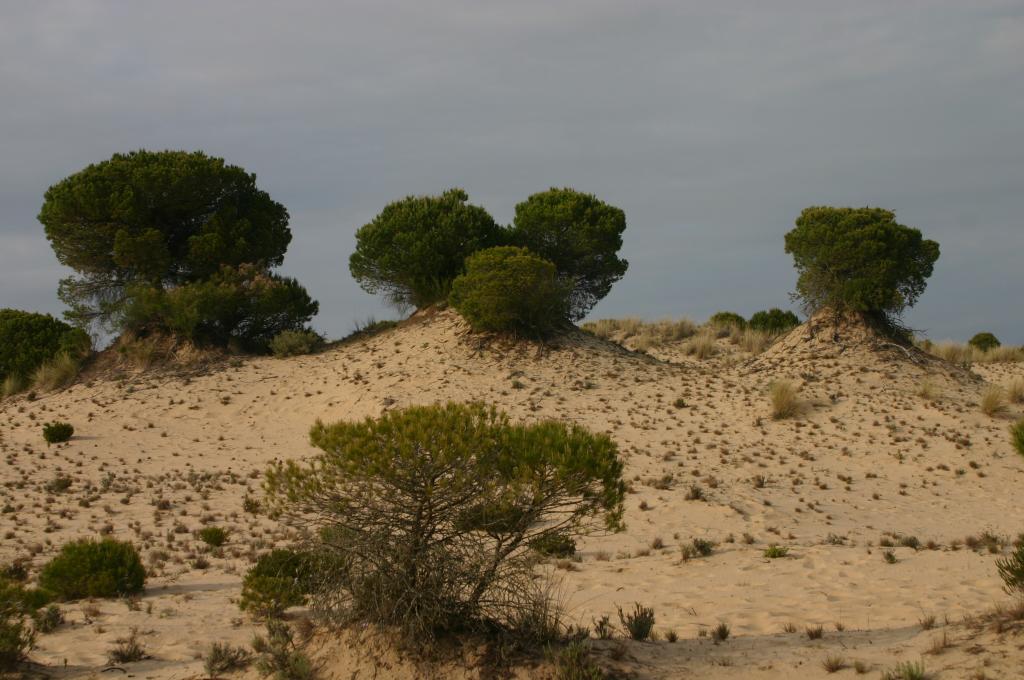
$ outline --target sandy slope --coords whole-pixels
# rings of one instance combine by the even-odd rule
[[[987,663],[989,677],[1007,677],[1024,665],[1023,638],[971,629],[956,622],[1005,600],[990,551],[965,547],[965,538],[988,534],[1010,540],[1024,530],[1024,459],[1012,453],[1005,430],[1024,410],[1018,405],[997,419],[982,415],[976,403],[986,380],[1000,384],[1024,375],[1024,364],[977,367],[976,375],[858,337],[829,342],[800,330],[756,359],[735,352],[723,341],[720,355],[700,362],[668,346],[640,355],[581,333],[546,351],[531,345],[482,345],[450,311],[414,318],[399,328],[313,356],[285,360],[251,359],[188,379],[140,374],[76,385],[62,393],[0,403],[2,561],[31,554],[38,566],[65,540],[105,532],[139,542],[155,575],[140,602],[79,603],[68,606],[69,625],[41,638],[34,659],[78,674],[96,672],[113,640],[137,625],[153,658],[138,669],[147,677],[186,677],[203,673],[197,657],[213,639],[247,644],[255,628],[234,606],[241,575],[257,552],[284,538],[272,522],[242,510],[243,496],[259,496],[259,474],[269,460],[311,454],[305,435],[314,420],[354,419],[410,404],[476,399],[495,403],[518,418],[566,418],[612,434],[622,450],[630,483],[625,533],[586,539],[579,561],[554,563],[573,616],[583,623],[639,602],[655,607],[658,632],[677,631],[677,644],[600,644],[602,653],[642,677],[818,677],[827,652],[866,662],[876,671],[904,659],[917,659],[945,629],[954,646],[924,660],[941,677],[964,677]],[[794,420],[774,421],[768,416],[767,385],[782,377],[800,384],[804,411]],[[206,523],[229,527],[234,532],[222,555],[202,555],[192,532]],[[49,419],[67,420],[77,427],[71,443],[47,449],[38,426]],[[718,543],[713,555],[682,562],[679,547],[697,536]],[[882,536],[891,541],[916,536],[921,548],[893,547],[896,564],[883,560]],[[722,620],[730,625],[733,637],[718,646],[702,635]],[[44,487],[60,473],[74,478],[70,490],[53,494]],[[762,553],[770,543],[791,548],[787,558],[767,560]],[[937,386],[940,396],[927,401],[916,394],[925,379]],[[825,626],[824,640],[809,641],[802,631],[809,625]],[[940,628],[923,632],[919,620],[935,615]],[[686,500],[696,485],[705,499]],[[796,624],[797,634],[782,633],[786,623]]]

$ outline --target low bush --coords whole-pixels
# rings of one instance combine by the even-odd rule
[[[42,430],[44,440],[49,444],[62,443],[70,440],[74,433],[74,428],[70,423],[56,421],[44,424]]]
[[[1024,419],[1021,419],[1014,424],[1010,429],[1011,435],[1011,442],[1015,449],[1020,455],[1024,456]]]
[[[620,606],[618,612],[621,624],[631,639],[638,641],[643,641],[649,639],[653,630],[655,621],[655,617],[653,608],[645,607],[636,602],[633,612],[624,612]]]
[[[314,562],[311,555],[284,549],[277,549],[260,557],[243,579],[243,586],[239,606],[244,611],[248,611],[259,618],[275,618],[280,616],[290,607],[303,605],[313,588]]]
[[[35,643],[35,632],[29,621],[32,608],[26,605],[24,589],[14,583],[0,578],[0,674],[15,670],[19,665],[26,660]]]
[[[89,597],[118,597],[142,592],[145,581],[145,572],[140,557],[132,544],[108,538],[100,541],[85,539],[65,544],[58,555],[44,566],[39,577],[40,587],[55,594],[60,600],[71,600]]]
[[[285,330],[278,334],[270,341],[269,349],[275,357],[288,357],[309,354],[321,347],[324,339],[317,333],[311,330]]]
[[[994,334],[987,332],[980,332],[973,336],[968,342],[968,344],[982,352],[987,352],[1001,346],[1001,343]]]
[[[49,391],[60,389],[71,384],[77,377],[81,369],[81,364],[80,360],[67,353],[61,353],[39,366],[32,375],[32,386],[38,390]]]
[[[799,325],[800,321],[799,317],[794,313],[790,311],[784,311],[778,308],[770,308],[772,309],[757,312],[749,319],[749,328],[775,335],[785,333]]]
[[[554,264],[532,254],[524,248],[508,247],[495,247],[475,253],[466,259],[466,272],[453,280],[449,301],[475,331],[509,332],[533,338],[541,338],[551,335],[568,324],[570,288],[559,278]]]
[[[266,623],[267,631],[266,636],[255,636],[252,646],[258,656],[256,666],[262,675],[271,677],[275,680],[311,680],[315,675],[315,670],[311,661],[295,641],[294,634],[288,624],[282,621],[272,620]]]
[[[0,381],[4,381],[4,393],[13,393],[23,388],[29,378],[43,365],[56,359],[58,355],[65,354],[77,363],[90,349],[91,341],[86,333],[48,315],[9,309],[0,309]]]
[[[980,408],[982,412],[990,417],[1000,415],[1006,412],[1008,407],[1007,396],[1004,390],[998,386],[988,386],[983,391],[980,398]]]
[[[715,327],[723,327],[725,328],[734,327],[742,330],[746,328],[748,323],[746,319],[738,313],[727,311],[719,311],[711,316],[708,321],[708,325]]]
[[[530,543],[530,547],[543,556],[566,558],[572,557],[576,552],[576,542],[570,536],[559,534],[551,534],[536,538]]]
[[[214,548],[223,546],[226,542],[228,537],[228,531],[221,527],[211,526],[202,528],[198,532],[198,537],[207,545]]]
[[[265,483],[270,510],[293,526],[310,528],[312,547],[332,560],[316,567],[313,605],[332,620],[400,627],[409,638],[424,644],[439,634],[470,629],[513,632],[526,622],[537,631],[538,598],[533,597],[535,553],[530,545],[556,534],[573,538],[601,525],[610,530],[621,528],[625,489],[617,448],[611,438],[562,422],[513,424],[508,417],[480,404],[447,404],[387,411],[380,419],[313,426],[311,440],[323,451],[305,465],[290,461],[273,465]]]
[[[252,654],[243,647],[235,647],[227,643],[214,642],[204,657],[204,669],[209,677],[214,678],[228,672],[241,670],[249,666],[252,660]]]
[[[553,654],[554,680],[604,680],[607,676],[594,660],[592,651],[588,642],[583,640],[574,640]]]

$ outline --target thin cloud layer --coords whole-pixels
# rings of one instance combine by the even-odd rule
[[[203,149],[257,173],[262,187],[291,210],[294,239],[283,270],[300,278],[322,303],[316,326],[335,336],[347,331],[355,320],[389,313],[353,283],[346,268],[355,230],[394,198],[462,185],[501,222],[510,222],[515,203],[535,191],[567,184],[625,208],[629,222],[623,250],[631,269],[593,316],[705,316],[721,308],[749,312],[787,302],[795,277],[781,239],[802,207],[815,204],[882,205],[941,243],[943,252],[928,290],[907,321],[937,338],[965,338],[983,328],[1010,342],[1024,342],[1024,318],[1018,312],[1024,289],[1019,261],[1024,232],[1024,7],[1018,2],[602,2],[221,2],[125,3],[39,0],[0,8],[0,305],[60,312],[54,291],[61,272],[35,218],[47,186],[90,163],[133,148]]]

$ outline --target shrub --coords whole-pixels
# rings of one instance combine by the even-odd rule
[[[54,631],[65,622],[64,612],[57,605],[51,604],[43,608],[35,611],[32,616],[35,628],[39,632],[44,633],[50,633]]]
[[[115,645],[108,652],[108,664],[113,665],[136,662],[147,658],[144,647],[138,638],[138,630],[132,627],[127,637],[119,638],[115,640]]]
[[[937,242],[923,239],[920,231],[897,223],[893,212],[877,208],[838,208],[821,206],[806,208],[797,219],[795,228],[785,235],[785,251],[793,255],[799,275],[795,293],[809,315],[827,307],[836,312],[861,312],[893,328],[904,309],[913,305],[924,290],[940,252]]]
[[[718,350],[715,335],[705,330],[690,338],[686,343],[684,347],[685,353],[698,359],[703,360],[714,356]]]
[[[207,545],[214,548],[223,546],[226,542],[228,537],[228,531],[221,527],[211,526],[202,528],[198,532],[198,537]]]
[[[84,331],[70,326],[48,315],[9,309],[0,309],[0,381],[4,382],[4,396],[8,396],[24,389],[28,379],[43,365],[55,361],[61,354],[77,361],[89,351],[91,344],[90,338]]]
[[[533,582],[531,543],[555,534],[574,537],[602,522],[609,530],[622,527],[624,488],[617,448],[608,436],[592,433],[579,426],[555,422],[515,425],[495,410],[478,404],[450,404],[392,410],[377,420],[314,426],[310,439],[322,452],[307,464],[277,463],[268,472],[265,488],[271,508],[291,525],[316,527],[317,548],[333,558],[329,566],[318,568],[313,604],[331,618],[400,627],[415,640],[429,640],[435,634],[481,625],[511,631],[525,610],[537,601],[525,596]]]
[[[980,332],[973,336],[967,343],[982,352],[987,352],[1001,346],[1000,342],[995,335],[989,332]]]
[[[303,653],[294,639],[294,634],[286,622],[275,620],[267,621],[267,637],[256,636],[252,644],[254,651],[258,654],[257,667],[263,676],[272,676],[275,680],[312,680],[316,673],[309,658]]]
[[[554,655],[554,680],[604,680],[606,675],[594,660],[590,646],[585,640],[573,640]]]
[[[74,433],[74,428],[70,423],[56,421],[44,424],[42,429],[43,437],[47,444],[61,443],[70,440]]]
[[[618,609],[618,614],[623,627],[627,632],[630,638],[637,641],[643,641],[649,639],[655,622],[655,617],[653,608],[644,607],[636,602],[633,612],[624,612],[620,606]]]
[[[775,559],[785,557],[788,555],[789,549],[785,547],[773,544],[766,548],[763,554],[766,559]]]
[[[323,344],[323,338],[313,330],[286,330],[279,333],[270,341],[269,348],[273,355],[279,357],[288,357],[312,353]]]
[[[576,542],[569,536],[562,534],[548,534],[539,537],[530,542],[530,547],[541,555],[550,557],[567,558],[572,557],[576,552]]]
[[[624,211],[605,203],[594,196],[567,188],[553,188],[533,195],[516,206],[511,236],[512,245],[524,247],[554,264],[560,275],[571,285],[569,319],[579,321],[602,299],[610,292],[611,288],[626,272],[629,263],[618,257],[626,224]]]
[[[239,604],[239,608],[261,618],[277,618],[290,607],[303,605],[313,586],[314,562],[312,555],[283,549],[277,549],[260,557],[244,578],[242,592]]]
[[[28,615],[31,610],[25,603],[24,589],[0,578],[0,674],[15,670],[19,664],[26,660],[35,643],[35,633],[28,621]]]
[[[235,647],[227,643],[214,642],[204,657],[204,669],[207,675],[212,678],[217,677],[224,673],[244,669],[251,663],[252,657],[249,651],[241,647]]]
[[[1010,382],[1006,389],[1006,395],[1009,401],[1013,403],[1024,403],[1024,378],[1016,378]]]
[[[285,330],[303,330],[320,306],[295,279],[271,274],[259,265],[244,264],[237,267],[225,266],[206,280],[185,284],[169,290],[135,285],[126,292],[127,300],[121,323],[122,327],[137,333],[156,331],[170,332],[199,344],[221,346],[236,345],[245,350],[264,352],[268,349],[271,341]]]
[[[1007,396],[1003,388],[996,386],[988,386],[982,392],[980,399],[980,408],[983,413],[991,417],[1005,413],[1008,407],[1007,400]]]
[[[1011,441],[1015,449],[1020,455],[1024,456],[1024,419],[1020,419],[1010,428],[1011,434]]]
[[[550,335],[566,324],[568,313],[568,288],[559,280],[553,264],[533,255],[523,248],[497,247],[478,252],[466,258],[466,272],[457,277],[452,284],[450,302],[476,331],[510,332],[536,338]]]
[[[736,328],[741,330],[747,328],[747,323],[746,319],[737,313],[728,311],[719,311],[712,315],[708,321],[708,325],[713,327]]]
[[[78,375],[81,367],[80,361],[65,353],[60,353],[53,359],[46,362],[37,368],[33,375],[32,382],[34,387],[39,390],[48,391],[59,389],[65,387],[73,382]]]
[[[785,380],[781,380],[773,383],[770,387],[769,392],[772,418],[777,420],[789,418],[798,414],[800,406],[796,387],[790,382]]]
[[[209,278],[226,265],[236,267],[246,263],[259,263],[266,268],[279,266],[291,238],[286,209],[257,187],[255,175],[200,152],[169,151],[153,152],[139,150],[93,164],[55,184],[46,193],[39,217],[59,261],[80,274],[61,281],[59,296],[71,308],[70,317],[82,322],[97,320],[116,322],[129,287],[171,288]]]
[[[1010,556],[997,560],[996,565],[1000,576],[1004,583],[1004,587],[1007,592],[1012,595],[1020,595],[1024,596],[1024,542],[1021,542]]]
[[[764,332],[775,335],[785,333],[799,325],[800,321],[796,314],[788,310],[784,311],[777,308],[772,308],[768,310],[756,312],[749,320],[749,325],[751,329]]]
[[[39,587],[54,593],[62,600],[70,600],[88,597],[116,597],[142,592],[145,580],[145,570],[133,544],[108,538],[100,541],[85,539],[65,544],[58,555],[44,566],[39,577]]]
[[[447,299],[452,281],[463,271],[465,259],[474,252],[503,244],[506,239],[504,232],[483,208],[467,204],[468,194],[460,189],[451,189],[439,196],[411,196],[387,205],[382,212],[356,232],[356,248],[349,261],[350,273],[364,290],[372,294],[383,293],[390,303],[403,307],[411,306],[421,308]]]

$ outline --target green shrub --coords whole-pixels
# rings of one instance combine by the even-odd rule
[[[496,247],[473,254],[466,261],[466,272],[454,280],[449,301],[476,331],[510,332],[531,337],[546,337],[567,324],[568,311],[568,288],[559,279],[553,264],[531,254],[526,249],[511,247]]]
[[[117,322],[124,307],[126,290],[132,287],[173,288],[209,278],[226,266],[237,267],[246,263],[259,263],[266,268],[279,267],[291,238],[287,210],[256,186],[256,176],[201,152],[168,151],[154,152],[138,150],[89,166],[50,187],[38,217],[59,261],[79,274],[61,281],[59,295],[71,309],[70,316],[79,321]]]
[[[480,250],[504,244],[506,234],[483,208],[467,204],[468,194],[460,189],[451,189],[439,196],[410,196],[387,205],[382,212],[356,232],[356,249],[349,261],[351,274],[364,290],[372,294],[383,293],[390,303],[403,307],[409,306],[422,308],[447,299],[452,281],[463,271],[465,258]]]
[[[278,618],[288,607],[305,605],[306,597],[312,590],[315,570],[313,556],[291,550],[277,549],[260,557],[243,579],[242,594],[239,603],[239,608],[261,618]]]
[[[267,621],[267,637],[258,636],[254,638],[252,646],[258,657],[256,665],[262,675],[271,677],[275,680],[312,680],[315,676],[315,670],[309,658],[294,640],[294,634],[286,622],[275,620]]]
[[[628,262],[618,257],[626,224],[625,214],[621,209],[607,204],[591,195],[568,188],[553,188],[547,191],[534,194],[516,206],[510,245],[519,246],[554,264],[560,276],[571,286],[569,316],[572,321],[580,320],[611,291],[611,287],[626,273]]]
[[[226,543],[228,536],[228,531],[221,527],[212,526],[203,528],[198,531],[198,537],[207,545],[211,547],[221,547]]]
[[[1011,426],[1010,430],[1011,434],[1011,441],[1013,446],[1020,455],[1024,456],[1024,419],[1021,419]]]
[[[213,642],[209,651],[204,656],[204,669],[210,678],[216,678],[225,673],[244,669],[251,663],[252,657],[249,651],[241,647],[235,647],[227,643]]]
[[[621,624],[628,634],[631,639],[638,641],[643,641],[649,639],[654,627],[655,619],[653,608],[645,607],[636,602],[634,611],[630,612],[623,612],[621,607],[617,608]]]
[[[35,611],[32,616],[35,628],[39,632],[44,633],[50,633],[54,631],[65,622],[64,612],[57,605],[51,604],[43,608],[41,608]]]
[[[1012,595],[1019,595],[1024,596],[1024,542],[1021,542],[1011,555],[996,562],[999,575],[1003,581],[1005,590]]]
[[[271,511],[295,526],[306,526],[314,518],[316,549],[334,558],[329,566],[318,565],[313,604],[331,618],[401,627],[413,640],[426,641],[437,633],[481,626],[515,629],[534,584],[532,542],[553,534],[575,537],[600,524],[609,529],[621,528],[625,489],[617,449],[610,437],[560,422],[512,424],[508,417],[479,404],[448,404],[387,411],[380,419],[313,426],[311,441],[323,451],[307,463],[281,462],[269,469],[265,486]]]
[[[4,396],[8,396],[25,388],[29,379],[43,365],[56,360],[60,354],[77,361],[90,351],[91,341],[85,332],[60,321],[48,315],[9,309],[0,309],[0,381],[4,382]]]
[[[34,645],[35,639],[34,631],[28,619],[33,607],[26,605],[25,589],[15,584],[0,578],[0,674],[15,670],[27,657]]]
[[[288,357],[309,354],[319,348],[323,343],[323,338],[313,330],[286,330],[277,334],[271,341],[269,347],[273,355],[279,357]]]
[[[70,423],[56,421],[44,424],[42,430],[44,440],[49,444],[60,443],[70,440],[74,433],[74,428]]]
[[[137,552],[132,544],[108,538],[100,541],[85,539],[65,544],[58,555],[44,566],[39,577],[40,587],[53,593],[61,600],[70,600],[91,597],[114,597],[134,594],[142,591],[145,580],[145,571]]]
[[[785,251],[793,255],[799,275],[795,292],[809,315],[827,307],[836,312],[860,312],[894,328],[899,316],[905,308],[913,306],[925,288],[939,254],[939,244],[923,238],[920,231],[897,223],[893,212],[877,208],[839,208],[819,206],[805,209],[797,219],[795,228],[785,235]]]
[[[260,266],[245,264],[236,267],[224,267],[207,279],[170,289],[136,286],[128,289],[122,327],[137,333],[160,331],[173,333],[201,345],[227,346],[236,345],[245,350],[262,352],[268,350],[271,341],[283,331],[302,330],[318,310],[318,304],[296,280],[270,273]]]
[[[756,312],[749,320],[749,327],[754,330],[765,332],[771,334],[781,334],[787,332],[801,323],[798,316],[790,311],[786,311],[776,308],[772,308],[768,310]]]
[[[968,344],[983,352],[987,352],[993,349],[1000,347],[1001,343],[994,334],[987,332],[980,332],[973,336],[968,342]]]
[[[734,327],[739,329],[743,329],[747,327],[747,322],[742,316],[737,313],[728,311],[719,311],[712,315],[708,320],[708,324],[715,327],[720,327],[727,328]]]
[[[576,542],[569,536],[562,534],[549,534],[537,538],[530,542],[530,547],[541,555],[549,557],[568,558],[576,554]]]

